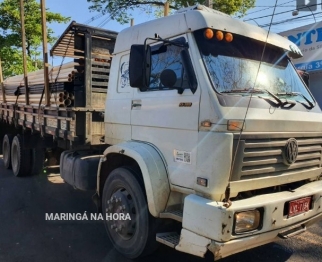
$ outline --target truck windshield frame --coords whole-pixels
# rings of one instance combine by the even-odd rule
[[[215,91],[220,94],[225,95],[237,95],[241,96],[250,95],[263,97],[263,94],[246,91],[254,89],[268,91],[277,96],[282,93],[300,93],[314,103],[314,99],[310,93],[284,50],[272,45],[263,43],[263,42],[240,35],[233,35],[233,39],[230,43],[224,40],[219,41],[214,37],[208,40],[204,35],[204,29],[193,32],[206,70]],[[308,102],[301,96],[289,96],[288,99],[301,102]]]

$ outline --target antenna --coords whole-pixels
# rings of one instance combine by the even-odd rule
[[[228,208],[233,204],[230,200],[230,182],[232,175],[232,173],[236,158],[241,138],[244,128],[246,119],[249,109],[253,94],[251,92],[250,96],[245,114],[243,121],[242,127],[239,134],[238,140],[233,157],[233,159],[230,172],[229,181],[225,191],[225,196],[224,205],[227,209]],[[272,16],[268,31],[266,37],[264,47],[262,52],[260,61],[256,75],[253,88],[254,90],[256,84],[259,73],[266,48],[268,37],[270,32],[273,19],[278,0],[276,0],[274,7]]]

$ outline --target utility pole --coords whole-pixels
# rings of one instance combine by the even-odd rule
[[[26,47],[25,24],[24,26],[24,1],[22,0],[20,0],[20,12],[21,26],[22,44],[23,62],[24,77],[25,93],[25,99],[26,105],[29,105],[29,90],[28,83],[27,66]]]
[[[6,97],[3,83],[3,79],[2,66],[2,62],[0,57],[0,82],[2,93],[3,102],[6,103]]]
[[[45,98],[45,102],[46,106],[50,106],[50,92],[49,88],[48,63],[48,53],[47,34],[46,21],[46,17],[45,0],[41,0],[40,2],[41,4],[41,11],[42,27],[43,47],[43,60],[44,74],[44,78]]]
[[[164,16],[168,16],[169,12],[170,5],[168,1],[164,3]]]
[[[213,0],[206,0],[205,3],[206,6],[210,8],[213,8]]]
[[[131,18],[131,22],[130,23],[131,27],[134,26],[134,20],[135,19]]]

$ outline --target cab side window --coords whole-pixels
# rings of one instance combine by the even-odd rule
[[[183,88],[188,87],[188,81],[184,69],[181,57],[181,51],[185,48],[177,46],[166,44],[160,44],[158,45],[152,46],[152,53],[151,70],[150,83],[149,87],[147,91],[167,90],[172,90],[175,88]],[[179,38],[177,41],[181,42],[186,40],[183,38]]]

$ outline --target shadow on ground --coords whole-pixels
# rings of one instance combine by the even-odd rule
[[[49,168],[41,175],[37,176],[20,178],[14,177],[11,171],[4,169],[2,159],[0,159],[0,261],[11,262],[21,261],[26,262],[44,261],[48,262],[55,261],[67,262],[72,261],[83,262],[87,261],[96,262],[127,262],[131,260],[125,258],[114,249],[109,241],[102,221],[46,221],[46,214],[66,213],[93,214],[97,211],[91,199],[94,192],[84,192],[76,190],[63,182],[59,175],[59,168]],[[267,245],[237,254],[221,260],[223,262],[234,261],[275,261],[280,262],[289,260],[295,251],[288,247],[279,243],[272,243]],[[213,261],[211,253],[204,259],[181,253],[162,245],[153,255],[134,261],[139,262],[146,262],[151,261],[158,262],[169,261],[204,262]]]

